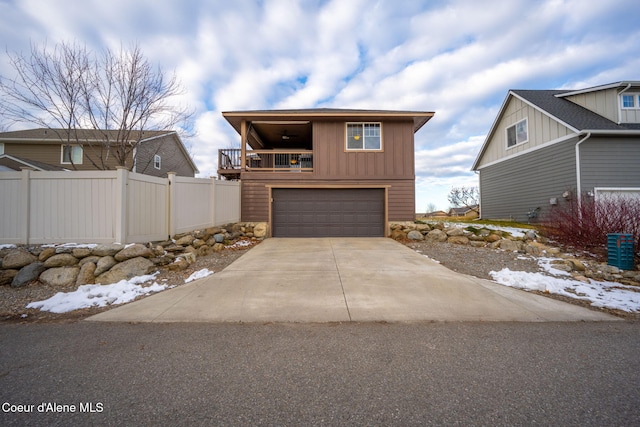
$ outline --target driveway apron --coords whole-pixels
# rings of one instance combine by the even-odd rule
[[[383,238],[271,238],[260,243],[222,271],[187,284],[90,317],[91,321],[164,322],[328,322],[373,321],[589,321],[619,320],[613,316],[496,284],[490,281],[457,273],[391,239]]]

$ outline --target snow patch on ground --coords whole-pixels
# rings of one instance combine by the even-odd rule
[[[551,267],[553,258],[538,258],[538,264],[544,272],[531,273],[519,271],[512,271],[506,268],[497,272],[493,271],[489,273],[496,283],[520,289],[546,292],[572,298],[589,301],[592,306],[613,309],[617,309],[627,312],[640,312],[640,288],[615,282],[606,282],[589,279],[589,283],[572,279],[569,273],[555,269]]]
[[[248,240],[238,240],[238,241],[230,245],[224,247],[229,249],[246,247],[250,246],[254,243],[252,241]]]
[[[155,282],[148,286],[142,286],[140,285],[152,281],[158,273],[153,273],[155,274],[139,276],[108,285],[93,284],[80,286],[76,291],[64,293],[65,292],[59,292],[50,298],[46,300],[29,303],[25,308],[32,308],[55,313],[64,313],[75,310],[92,307],[104,307],[108,305],[115,305],[129,302],[140,296],[166,289],[167,285],[161,285]]]
[[[185,278],[185,283],[188,283],[192,281],[206,277],[213,274],[215,273],[205,268],[191,274],[186,280]]]
[[[57,247],[66,248],[87,248],[92,249],[99,245],[95,244],[87,244],[69,243],[66,243],[62,244],[45,244],[41,246],[44,247],[48,247],[59,248]]]

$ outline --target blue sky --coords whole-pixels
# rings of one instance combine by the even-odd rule
[[[575,89],[624,80],[640,80],[640,3],[636,0],[508,0],[465,0],[443,1],[396,0],[377,1],[361,0],[210,0],[206,1],[176,0],[0,0],[0,38],[10,52],[28,52],[30,43],[81,41],[94,51],[138,42],[147,58],[169,72],[175,70],[187,92],[176,102],[187,103],[196,110],[196,137],[186,141],[203,176],[215,175],[218,149],[239,144],[239,137],[220,115],[225,110],[323,107],[435,111],[435,117],[416,134],[416,209],[423,212],[430,203],[439,209],[448,209],[447,195],[452,186],[476,186],[478,178],[469,170],[509,89]],[[5,56],[0,57],[0,75],[13,75]]]

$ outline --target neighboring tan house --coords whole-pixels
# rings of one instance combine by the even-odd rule
[[[415,221],[415,207],[414,134],[433,116],[433,112],[355,110],[340,109],[305,109],[295,110],[235,111],[222,113],[241,138],[241,149],[224,149],[219,151],[218,173],[226,179],[241,179],[241,221],[268,222],[273,237],[386,236],[388,221]]]
[[[5,169],[19,170],[24,167],[47,171],[68,170],[101,170],[103,164],[109,169],[114,169],[117,165],[113,155],[107,155],[105,150],[101,152],[100,148],[109,136],[113,140],[117,131],[91,130],[79,130],[71,138],[67,138],[68,133],[64,130],[39,128],[35,129],[0,133],[0,168]],[[125,167],[135,172],[153,176],[166,177],[168,172],[175,172],[180,176],[194,177],[198,170],[176,132],[160,131],[132,132],[131,141],[138,144],[127,160]],[[103,156],[104,163],[99,159]]]
[[[476,218],[480,215],[478,214],[479,210],[479,205],[475,205],[471,207],[461,207],[451,208],[448,213],[448,216],[455,217]]]
[[[571,198],[598,197],[607,194],[615,194],[640,196],[640,81],[624,81],[580,90],[510,90],[472,168],[479,173],[481,217],[487,219],[511,219],[522,222],[542,218],[554,208],[565,205]]]

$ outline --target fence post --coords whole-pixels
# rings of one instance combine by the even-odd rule
[[[176,213],[176,187],[175,183],[176,177],[176,172],[168,172],[168,198],[167,196],[168,204],[167,208],[168,228],[168,237],[169,239],[176,234],[177,222]]]
[[[217,182],[215,177],[211,176],[210,179],[210,213],[211,211],[210,219],[211,225],[214,226],[216,225],[216,200]]]
[[[128,173],[127,167],[117,166],[116,171],[115,207],[115,241],[119,243],[125,244],[127,239],[127,195]]]
[[[21,177],[20,192],[21,196],[20,205],[20,211],[22,220],[20,230],[19,238],[22,244],[29,244],[30,230],[30,190],[31,168],[21,168]]]

